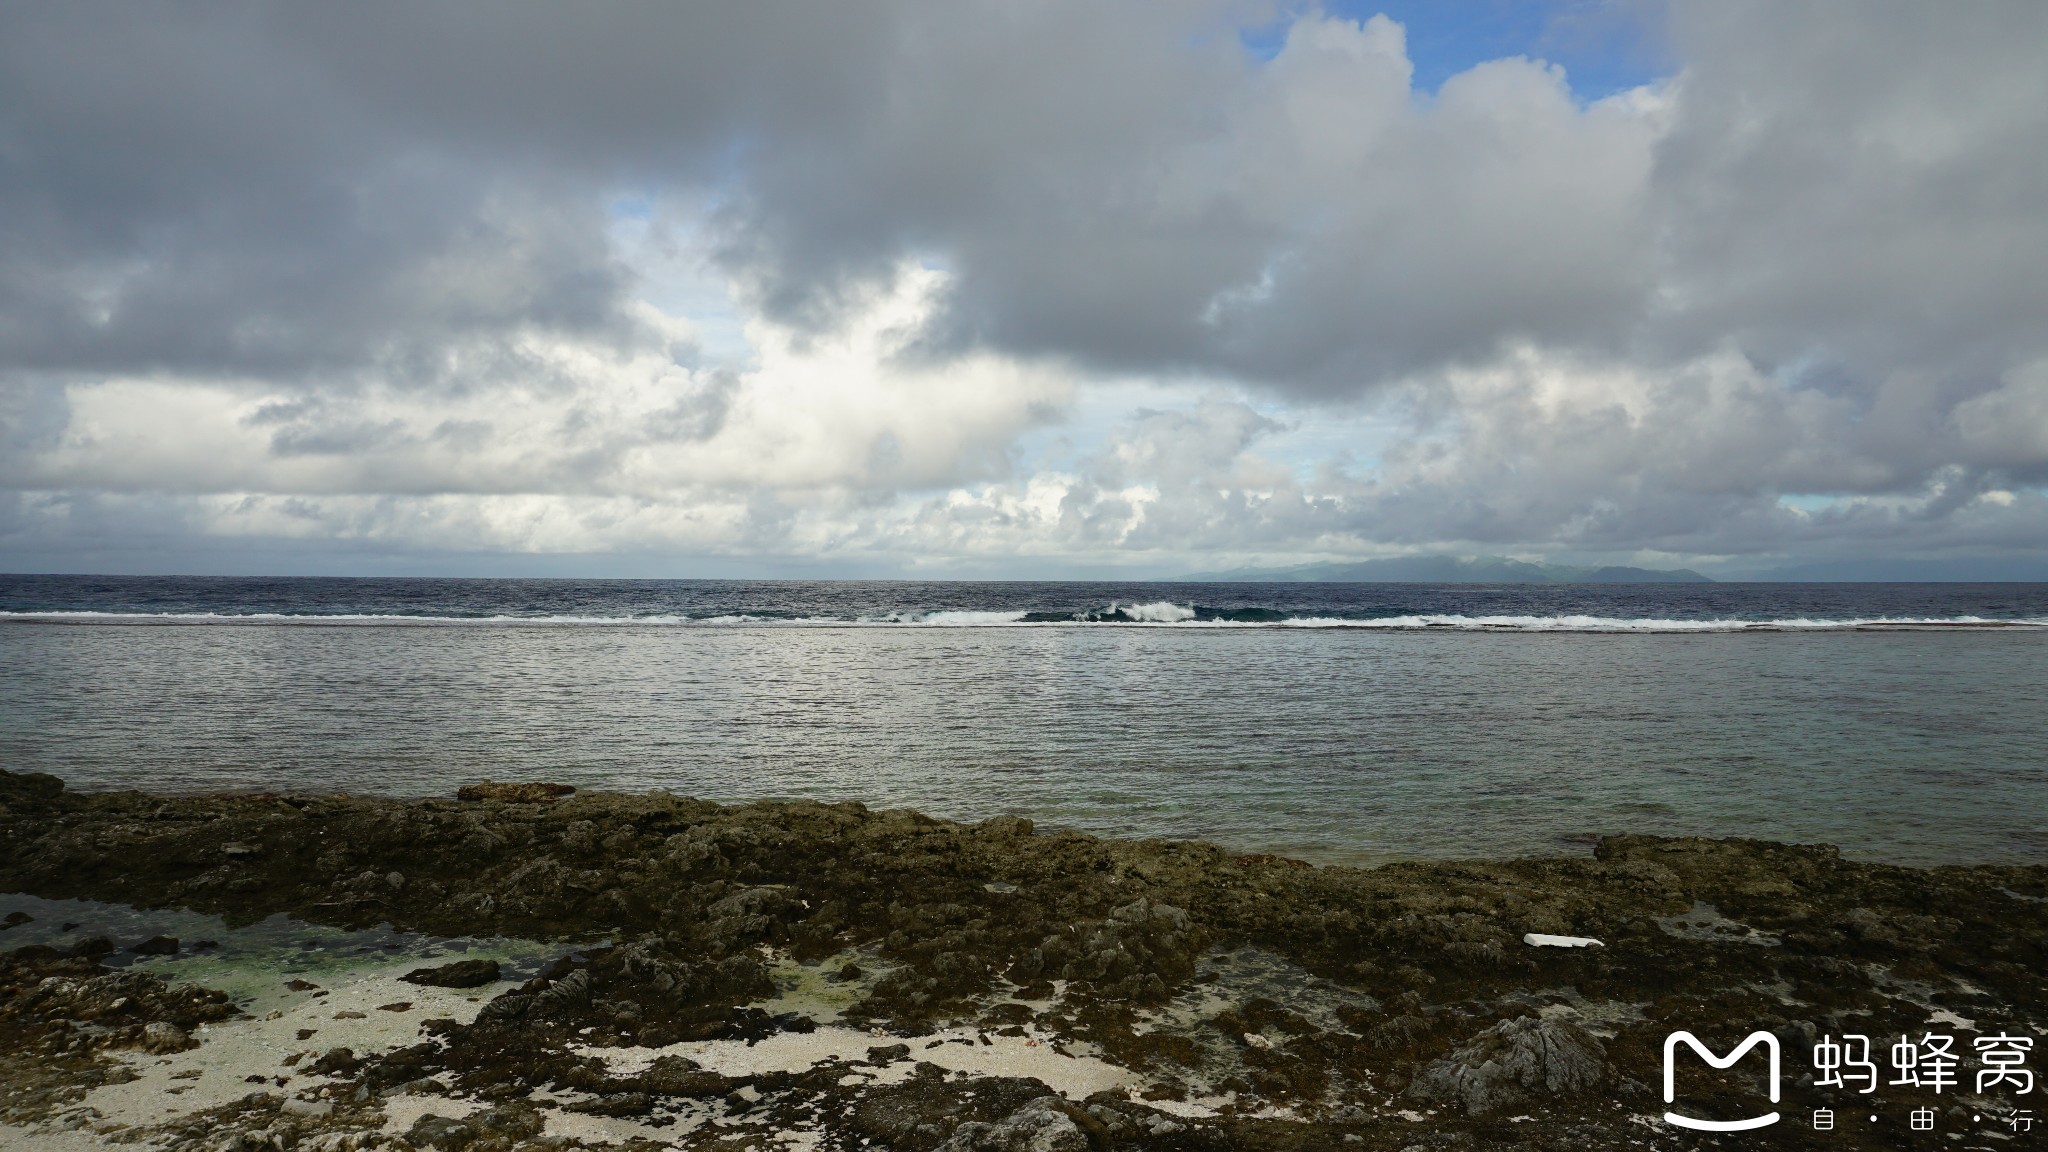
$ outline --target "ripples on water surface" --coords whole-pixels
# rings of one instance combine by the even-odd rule
[[[975,819],[1004,811],[1115,834],[1189,836],[1327,861],[1582,851],[1587,835],[1631,830],[1834,841],[1858,856],[1917,862],[2047,860],[2048,591],[2039,586],[1517,586],[794,584],[488,581],[162,581],[0,577],[0,763],[61,774],[75,786],[197,790],[266,787],[435,795],[477,778],[554,778],[588,787],[655,788],[725,800],[810,795]],[[314,625],[363,616],[348,627],[218,625],[256,612]],[[1080,624],[1116,605],[1156,624]],[[128,623],[212,621],[212,627],[79,626],[81,621]],[[1403,617],[1464,620],[1450,629],[1401,623]],[[1383,626],[1293,628],[1308,619]],[[1026,613],[1068,621],[1021,627]]]

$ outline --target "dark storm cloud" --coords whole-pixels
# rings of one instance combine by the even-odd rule
[[[892,99],[849,132],[799,148],[761,151],[728,215],[727,257],[773,313],[802,320],[826,320],[840,284],[885,275],[904,252],[934,255],[956,276],[955,288],[928,335],[941,352],[986,343],[1018,354],[1067,356],[1107,370],[1213,372],[1339,395],[1442,360],[1491,353],[1505,337],[1577,339],[1628,317],[1645,279],[1639,196],[1651,135],[1619,110],[1582,115],[1557,75],[1525,60],[1500,62],[1453,81],[1428,109],[1415,106],[1398,28],[1304,18],[1269,64],[1255,63],[1226,39],[1193,49],[1154,13],[1112,8],[1117,26],[1077,35],[1066,20],[990,31],[982,20],[951,30],[946,50],[908,59],[888,74]]]
[[[479,169],[457,154],[430,152],[370,110],[257,12],[225,8],[98,8],[92,5],[13,6],[0,35],[0,246],[0,354],[8,367],[283,375],[367,362],[411,341],[428,343],[519,323],[585,328],[611,322],[624,281],[605,248],[601,219],[563,194],[589,191],[581,178],[557,183],[538,171],[514,184],[503,166]]]
[[[609,5],[601,16],[556,5],[213,6],[114,10],[88,4],[13,9],[0,42],[0,222],[9,255],[0,272],[0,352],[10,366],[277,373],[371,361],[402,347],[528,324],[580,330],[618,323],[627,278],[605,247],[605,194],[648,187],[707,186],[722,198],[722,259],[772,317],[830,328],[844,303],[920,255],[953,270],[958,286],[929,335],[939,350],[979,344],[1141,370],[1188,367],[1349,387],[1380,373],[1486,347],[1503,332],[1572,332],[1628,303],[1628,217],[1626,158],[1586,154],[1561,88],[1530,65],[1451,85],[1433,131],[1409,122],[1407,68],[1397,37],[1311,23],[1263,73],[1213,6]],[[1493,97],[1518,84],[1552,107],[1501,156]]]
[[[530,324],[578,331],[618,324],[629,278],[606,247],[608,194],[692,185],[719,195],[723,259],[773,317],[829,328],[843,303],[914,256],[940,261],[956,280],[927,337],[936,350],[981,345],[1143,371],[1194,369],[1338,394],[1442,363],[1490,356],[1504,341],[1703,347],[1730,338],[1771,362],[1845,360],[1866,379],[1906,365],[1987,376],[2040,351],[2048,90],[2030,54],[2048,35],[2048,9],[2026,3],[1958,8],[1686,5],[1671,20],[1683,69],[1672,130],[1660,140],[1640,109],[1576,107],[1562,77],[1522,60],[1482,65],[1418,106],[1395,29],[1305,18],[1268,65],[1246,55],[1234,34],[1257,10],[1209,5],[606,5],[440,4],[13,7],[0,48],[0,355],[9,367],[177,368],[270,373],[376,359],[401,346]]]
[[[573,22],[567,8],[359,6],[119,6],[10,5],[0,32],[0,360],[8,367],[278,374],[364,364],[397,353],[434,355],[447,340],[528,325],[578,331],[617,325],[628,278],[607,247],[605,197],[635,146],[661,171],[683,172],[733,134],[732,101],[718,98],[738,72],[764,62],[718,30],[673,17],[647,28],[653,10],[613,9],[604,21]]]
[[[650,186],[713,185],[751,206],[750,181],[801,180],[818,195],[780,230],[744,209],[753,232],[783,235],[775,246],[736,233],[732,247],[779,265],[749,270],[789,311],[836,284],[887,269],[920,232],[941,240],[943,224],[883,220],[854,202],[858,133],[923,100],[952,105],[953,124],[930,126],[926,176],[977,169],[983,145],[948,159],[967,138],[1002,134],[951,93],[896,74],[954,57],[958,38],[992,51],[1005,44],[1002,11],[961,8],[912,16],[890,5],[609,5],[601,12],[548,4],[106,6],[11,6],[0,23],[0,364],[8,368],[159,369],[272,374],[373,361],[402,346],[527,325],[583,330],[618,324],[627,277],[606,246],[608,196]],[[1049,8],[1017,21],[1045,52],[1016,59],[1022,79],[1043,89],[1063,84],[1057,42],[1102,41],[1091,74],[1143,92],[1149,78],[1123,70],[1138,20],[1096,17],[1091,28]],[[1055,137],[1092,112],[1079,98],[1045,114],[1039,135]],[[926,199],[893,211],[949,210]],[[993,108],[1019,94],[985,92]]]

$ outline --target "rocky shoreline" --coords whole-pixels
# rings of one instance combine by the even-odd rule
[[[846,803],[718,804],[666,795],[561,794],[542,787],[465,789],[466,799],[400,800],[339,795],[164,796],[68,792],[54,777],[0,772],[0,892],[217,914],[231,928],[283,913],[312,925],[559,942],[562,955],[525,981],[483,971],[361,976],[362,997],[445,995],[403,1043],[354,1050],[314,1036],[251,1083],[203,1108],[121,1125],[92,1116],[94,1094],[153,1075],[203,1086],[227,1064],[180,1066],[261,1023],[223,993],[164,983],[134,949],[189,953],[192,942],[107,940],[16,947],[1,930],[0,1124],[33,1147],[541,1149],[577,1146],[973,1150],[1706,1147],[1720,1137],[1669,1128],[1658,1083],[1665,1035],[1686,1028],[1723,1050],[1757,1029],[1780,1038],[1787,1071],[1772,1147],[2007,1147],[2013,1096],[1886,1086],[1866,1097],[1815,1086],[1809,1056],[1818,1036],[1926,1033],[2042,1035],[2048,1020],[2048,867],[1903,868],[1845,860],[1829,847],[1620,836],[1601,840],[1591,858],[1325,868],[1186,842],[1106,840],[1002,817],[971,826]],[[1707,1115],[1742,1115],[1757,1097],[1753,1069],[1689,1081],[1688,1101]],[[1815,1132],[1807,1117],[1822,1106],[1882,1116],[1853,1129]],[[311,984],[284,1011],[341,1017]],[[1909,1131],[1906,1108],[1930,1108],[1940,1130]],[[1599,940],[1587,948],[1533,945],[1529,934]]]

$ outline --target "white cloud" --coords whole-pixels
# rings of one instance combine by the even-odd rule
[[[288,392],[263,381],[128,376],[72,384],[63,391],[69,422],[43,449],[11,458],[6,476],[15,487],[208,493],[229,491],[300,495],[580,494],[663,500],[694,492],[917,491],[1003,473],[1014,437],[1069,400],[1071,377],[990,354],[932,363],[902,357],[943,278],[936,271],[910,270],[837,333],[809,338],[761,319],[748,326],[756,364],[742,371],[684,366],[674,355],[691,342],[688,324],[641,305],[641,337],[625,344],[536,332],[487,348],[451,351],[441,387],[367,376]]]

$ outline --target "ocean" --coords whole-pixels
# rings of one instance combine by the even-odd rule
[[[590,788],[668,791],[725,801],[817,797],[973,820],[1005,813],[1116,836],[1189,837],[1328,863],[1585,853],[1599,834],[1643,832],[1835,843],[1854,858],[1912,863],[2048,862],[2048,584],[1495,585],[246,579],[0,575],[0,765],[55,773],[80,789],[313,789],[411,796],[445,794],[476,779],[548,779]]]

